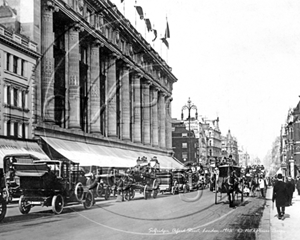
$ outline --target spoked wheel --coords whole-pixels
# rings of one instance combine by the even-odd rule
[[[22,195],[19,200],[19,209],[22,214],[28,214],[30,212],[31,206],[32,205],[28,204],[28,202],[23,195]]]
[[[1,196],[0,199],[0,222],[2,222],[6,214],[7,209],[7,205],[5,199],[4,200]]]
[[[105,197],[104,195],[105,200],[108,200],[110,196],[111,191],[109,187],[108,186],[105,190]]]
[[[85,201],[83,203],[84,208],[87,209],[91,208],[93,206],[94,200],[93,194],[92,191],[88,191],[85,196]]]
[[[83,200],[84,195],[84,191],[83,186],[81,182],[78,182],[75,187],[75,196],[77,201],[80,202]]]
[[[53,213],[58,214],[59,214],[63,211],[64,205],[64,201],[63,197],[59,194],[58,195],[54,195],[52,199],[52,209]]]

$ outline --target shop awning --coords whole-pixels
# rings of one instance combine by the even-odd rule
[[[33,155],[39,159],[44,160],[50,160],[49,157],[48,157],[37,143],[37,142],[30,140],[16,140],[12,139],[0,138],[0,168],[3,168],[3,160],[4,156],[11,154],[29,154]]]
[[[122,167],[127,168],[136,166],[136,161],[138,157],[146,156],[149,162],[154,155],[147,153],[118,148],[114,147],[104,146],[86,143],[72,141],[59,139],[48,137],[42,137],[42,139],[56,151],[63,156],[68,159],[72,161],[80,163],[80,165],[85,166],[89,166],[93,165],[103,167]],[[175,168],[182,168],[182,164],[175,160],[171,157],[156,154],[155,156],[157,157],[161,168],[166,168],[170,169]]]

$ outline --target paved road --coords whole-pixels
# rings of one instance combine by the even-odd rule
[[[243,204],[235,209],[228,208],[228,204],[223,203],[215,204],[214,194],[208,190],[178,195],[160,195],[155,199],[144,200],[142,195],[137,196],[134,200],[127,202],[116,202],[115,199],[106,201],[100,200],[89,210],[84,210],[83,205],[75,205],[66,207],[61,215],[53,215],[50,208],[35,207],[28,215],[22,215],[18,212],[17,205],[9,205],[7,217],[0,226],[0,240],[33,239],[64,239],[68,240],[85,239],[129,239],[127,240],[143,239],[233,239],[240,230],[240,225],[241,219],[249,218],[253,219],[255,208],[263,205],[264,200],[257,198],[245,198]],[[227,201],[224,194],[221,201]]]

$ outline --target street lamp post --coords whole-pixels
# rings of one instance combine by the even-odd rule
[[[197,107],[193,104],[192,103],[189,97],[187,104],[186,104],[182,107],[181,116],[182,121],[183,119],[183,112],[184,110],[188,110],[188,122],[189,126],[188,137],[188,161],[192,160],[191,159],[190,140],[190,126],[191,110],[195,110],[196,111],[195,115],[196,121],[198,118]]]

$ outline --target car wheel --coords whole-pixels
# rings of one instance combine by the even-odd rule
[[[78,182],[75,187],[75,196],[77,201],[80,202],[83,200],[84,195],[84,191],[83,186],[81,182]]]
[[[93,206],[94,200],[93,193],[90,191],[88,191],[85,196],[85,201],[83,203],[84,208],[87,209],[91,208]]]
[[[5,217],[7,209],[7,205],[5,199],[4,200],[1,196],[0,201],[0,222],[3,221],[4,217]]]
[[[23,195],[22,195],[19,200],[19,209],[22,214],[28,214],[30,212],[31,206],[32,205],[28,204],[28,202]]]
[[[52,199],[52,205],[51,203],[53,213],[58,214],[59,214],[63,211],[64,205],[64,201],[63,197],[59,194],[58,195],[54,195]]]

